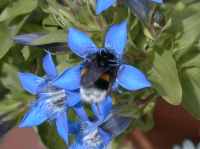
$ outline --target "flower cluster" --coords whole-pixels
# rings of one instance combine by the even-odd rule
[[[131,118],[121,117],[112,109],[112,103],[111,92],[115,90],[120,85],[126,89],[134,91],[140,89],[151,86],[150,83],[141,71],[134,67],[123,63],[123,54],[127,39],[127,23],[125,20],[124,22],[117,24],[111,26],[106,34],[104,46],[103,48],[97,48],[91,39],[84,33],[74,28],[70,28],[68,32],[67,42],[72,51],[83,59],[81,63],[71,68],[67,68],[60,74],[58,74],[51,55],[48,51],[43,60],[43,68],[47,75],[42,78],[30,73],[19,73],[19,77],[23,88],[32,94],[36,95],[37,99],[32,103],[29,110],[24,117],[20,124],[20,127],[30,127],[39,125],[47,120],[51,120],[55,121],[58,133],[67,144],[69,134],[75,132],[76,136],[75,142],[69,147],[73,149],[76,148],[95,148],[99,149],[106,148],[112,138],[118,135],[126,128],[127,128]],[[73,108],[80,120],[76,122],[69,122],[67,112],[69,108]],[[90,103],[93,114],[92,118],[88,116],[84,109],[84,102]]]
[[[30,73],[19,73],[20,82],[23,88],[30,93],[36,96],[36,100],[30,104],[29,110],[25,115],[20,124],[19,127],[31,127],[39,125],[46,121],[51,121],[55,122],[58,133],[64,141],[68,144],[69,135],[74,134],[75,138],[74,142],[68,147],[71,149],[103,149],[107,147],[112,139],[122,133],[129,125],[131,121],[131,117],[120,116],[120,106],[113,106],[111,94],[113,92],[120,86],[128,90],[133,91],[149,87],[151,86],[151,84],[143,73],[138,69],[130,65],[124,63],[123,56],[127,40],[127,33],[128,25],[127,21],[120,22],[122,23],[112,25],[108,30],[105,36],[104,46],[99,48],[97,47],[87,34],[75,28],[69,28],[68,30],[67,39],[68,47],[77,55],[82,58],[81,62],[73,67],[67,68],[60,74],[57,71],[50,52],[47,52],[43,60],[43,67],[46,74],[43,78]],[[99,0],[97,4],[97,12],[100,12],[114,2],[113,0]],[[73,109],[78,117],[75,121],[68,118],[68,109]],[[86,104],[91,107],[92,115],[87,113],[85,109]],[[24,38],[23,38],[17,40],[27,40],[29,39]],[[106,1],[106,5],[102,3]]]

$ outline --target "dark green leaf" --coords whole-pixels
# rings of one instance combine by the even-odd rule
[[[27,19],[29,17],[27,16],[25,17],[21,20],[12,25],[8,26],[8,25],[4,23],[0,23],[0,42],[1,40],[0,49],[0,59],[4,56],[13,45],[13,43],[14,43],[12,39],[19,31]]]
[[[6,7],[0,15],[0,22],[4,21],[8,19],[12,19],[16,17],[17,16],[22,15],[28,13],[32,11],[37,7],[37,2],[39,1],[35,0],[18,0],[11,2],[8,7]]]
[[[49,124],[50,123],[46,123],[41,125],[38,127],[38,132],[43,142],[48,148],[49,149],[66,149],[66,146],[62,140],[58,135],[54,126]]]

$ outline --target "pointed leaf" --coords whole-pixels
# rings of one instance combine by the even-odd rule
[[[175,105],[179,105],[181,103],[182,95],[182,90],[180,82],[175,60],[173,59],[172,52],[170,51],[165,50],[162,54],[155,53],[155,56],[152,70],[150,73],[150,80],[152,80],[154,86],[158,92],[165,100],[171,104]]]
[[[9,50],[12,47],[13,43],[12,38],[17,34],[29,16],[24,17],[22,20],[20,20],[14,24],[13,25],[9,25],[9,27],[7,24],[1,23],[0,26],[0,42],[1,40],[0,49],[0,59],[4,57],[5,55]]]
[[[40,137],[42,141],[48,149],[66,149],[66,146],[64,142],[60,137],[57,132],[56,128],[52,125],[48,124],[50,123],[46,123],[41,125],[38,127],[38,132]]]
[[[182,81],[183,89],[183,101],[182,103],[184,107],[187,111],[191,112],[194,117],[198,119],[200,119],[200,91],[199,93],[200,85],[200,77],[199,79],[200,69],[198,68],[189,68],[191,69],[186,69],[183,73]]]
[[[37,2],[39,1],[35,0],[16,0],[18,1],[14,1],[9,4],[8,7],[6,7],[0,15],[0,22],[3,21],[4,21],[11,18],[15,18],[17,16],[22,15],[28,13],[32,11],[37,7]]]

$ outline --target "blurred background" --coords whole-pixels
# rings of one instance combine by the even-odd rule
[[[50,50],[56,63],[57,67],[60,73],[65,68],[80,62],[80,59],[71,53],[66,43],[67,29],[72,26],[76,27],[88,33],[99,47],[101,47],[104,39],[104,34],[109,26],[114,23],[118,23],[127,18],[129,27],[128,34],[128,43],[126,47],[125,62],[135,66],[147,74],[153,85],[152,89],[147,89],[134,92],[127,92],[120,88],[118,92],[113,94],[114,104],[128,103],[126,108],[122,111],[124,115],[129,115],[135,119],[127,131],[112,142],[113,148],[142,149],[169,149],[177,147],[182,148],[185,144],[196,149],[200,140],[200,35],[200,0],[165,0],[164,4],[151,3],[143,6],[149,10],[144,17],[139,17],[143,10],[136,13],[135,7],[125,0],[121,0],[100,15],[95,15],[95,0],[1,0],[0,7],[0,149],[62,149],[66,148],[64,144],[57,134],[52,124],[44,124],[36,128],[30,129],[21,129],[17,128],[19,121],[27,110],[30,103],[35,98],[23,90],[20,85],[17,74],[19,72],[31,72],[43,76],[43,72],[41,62],[46,50]],[[14,39],[17,35],[35,33],[39,36],[30,41],[21,45],[15,43]]]

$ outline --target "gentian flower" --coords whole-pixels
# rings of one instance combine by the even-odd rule
[[[91,103],[98,103],[104,100],[109,94],[112,90],[113,86],[120,85],[126,89],[133,91],[151,86],[151,84],[142,72],[136,68],[132,66],[123,63],[123,56],[124,50],[127,40],[127,21],[123,21],[122,23],[113,25],[111,26],[106,34],[105,39],[104,48],[97,48],[91,39],[84,33],[74,28],[69,28],[68,35],[67,39],[69,48],[76,54],[82,58],[83,60],[81,71],[81,75],[79,76],[80,84],[80,88],[81,100]],[[67,75],[62,75],[60,78],[54,81],[54,85],[65,89],[65,85],[68,79]]]
[[[80,130],[74,132],[76,132],[76,138],[74,142],[69,148],[72,149],[106,149],[109,144],[113,138],[117,137],[119,135],[124,132],[126,128],[128,128],[129,125],[133,118],[121,116],[119,111],[120,107],[115,107],[108,113],[110,114],[106,113],[107,115],[104,119],[98,120],[89,121],[79,122],[79,128],[77,127],[75,128]],[[101,111],[105,111],[108,112],[105,106],[102,105],[103,110]],[[108,98],[107,102],[109,103],[109,99]],[[94,113],[98,115],[100,113]],[[100,117],[102,116],[98,116],[96,117]]]
[[[105,10],[112,6],[113,4],[117,2],[117,0],[96,0],[96,14],[100,14],[101,13]],[[140,9],[142,5],[143,5],[149,2],[150,1],[157,3],[163,3],[163,0],[127,0],[131,2],[136,6],[134,7],[138,7],[138,9]]]
[[[63,139],[67,144],[68,140],[68,124],[67,111],[69,107],[73,107],[74,109],[81,119],[87,120],[87,115],[84,110],[80,102],[80,97],[79,92],[75,91],[80,87],[73,82],[75,76],[79,74],[80,65],[66,69],[64,74],[67,74],[70,79],[68,81],[67,89],[58,88],[52,85],[52,81],[57,77],[59,77],[55,65],[50,54],[49,51],[43,59],[43,67],[46,74],[44,78],[37,76],[31,73],[19,73],[19,77],[22,87],[31,94],[36,95],[37,99],[31,104],[28,112],[26,113],[19,126],[20,128],[25,127],[31,127],[39,125],[46,121],[51,120],[55,120],[56,125],[58,133]]]

